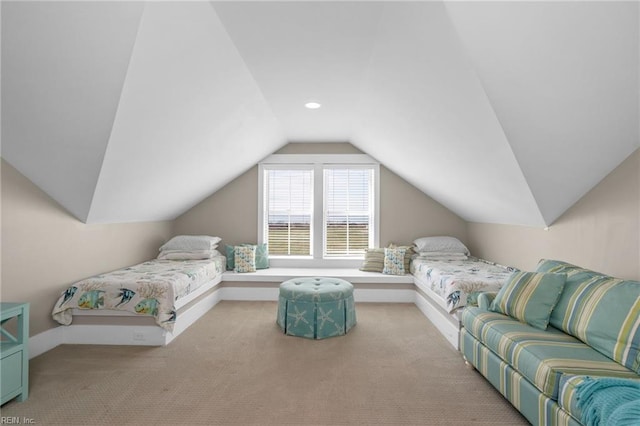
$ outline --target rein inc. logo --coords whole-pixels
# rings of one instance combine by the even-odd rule
[[[36,424],[36,423],[35,419],[27,417],[11,416],[1,416],[0,419],[0,424]]]

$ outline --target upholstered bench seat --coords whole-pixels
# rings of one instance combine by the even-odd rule
[[[342,279],[322,277],[303,277],[287,280],[280,285],[279,296],[277,322],[281,329],[288,335],[317,339],[332,337],[346,334],[356,323],[356,318],[352,284]]]

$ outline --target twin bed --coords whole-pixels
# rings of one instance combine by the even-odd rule
[[[476,304],[477,295],[483,291],[497,292],[515,269],[507,267],[474,257],[445,259],[447,258],[432,259],[418,256],[412,260],[411,268],[416,288],[416,304],[423,313],[455,348],[459,349],[460,315],[464,306]]]
[[[456,238],[447,236],[425,237],[414,240],[414,251],[418,254],[413,257],[410,268],[416,288],[416,305],[457,350],[459,346],[460,315],[464,306],[476,304],[477,295],[482,292],[498,292],[502,286],[516,269],[504,266],[471,256],[467,247]]]
[[[453,313],[460,309],[468,304],[475,305],[478,293],[486,291],[498,291],[509,276],[516,269],[473,257],[465,259],[433,259],[419,256],[412,260],[411,271],[421,289],[428,289],[429,293],[446,312]]]
[[[204,236],[178,236],[161,247],[158,258],[118,270],[90,277],[75,283],[63,291],[53,307],[52,318],[64,326],[74,324],[75,330],[80,326],[81,343],[102,343],[163,345],[168,343],[202,315],[218,301],[213,294],[221,280],[226,267],[226,259],[216,249],[219,238]],[[70,343],[78,343],[71,339]]]
[[[225,269],[226,261],[223,256],[217,256],[210,259],[196,260],[166,260],[156,259],[133,266],[88,278],[74,284],[64,291],[54,306],[52,315],[55,320],[64,325],[71,325],[73,314],[82,315],[82,310],[96,310],[125,312],[134,315],[152,316],[158,326],[168,331],[173,331],[178,310],[192,299],[199,289],[218,283]]]

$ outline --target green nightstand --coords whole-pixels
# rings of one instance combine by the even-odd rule
[[[28,397],[28,387],[29,381],[28,376],[29,364],[28,349],[29,327],[29,303],[0,303],[0,388],[1,394],[0,405],[12,399],[17,397],[19,401],[25,401]],[[5,328],[13,317],[17,320],[10,323],[18,323],[14,334]]]

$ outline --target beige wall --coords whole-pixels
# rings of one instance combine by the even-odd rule
[[[549,258],[562,260],[622,278],[640,279],[640,150],[638,150],[625,161],[546,230],[513,226],[472,223],[468,224],[468,235],[471,252],[478,256],[525,269],[533,269],[540,258]]]
[[[409,243],[420,236],[441,235],[453,235],[466,242],[466,222],[384,167],[381,167],[380,180],[380,245],[385,246],[392,242],[398,244]],[[225,244],[234,244],[257,241],[258,202],[258,170],[256,166],[175,220],[174,233],[179,234],[192,234],[201,233],[220,236]],[[299,144],[293,143],[287,145],[276,153],[283,154],[342,154],[361,153],[350,144]]]
[[[30,332],[32,336],[57,325],[51,318],[51,310],[56,299],[67,286],[82,278],[148,260],[156,255],[158,247],[171,236],[172,222],[139,223],[104,225],[88,225],[81,223],[10,165],[2,160],[1,171],[2,235],[0,299],[4,302],[26,301],[31,303]]]

